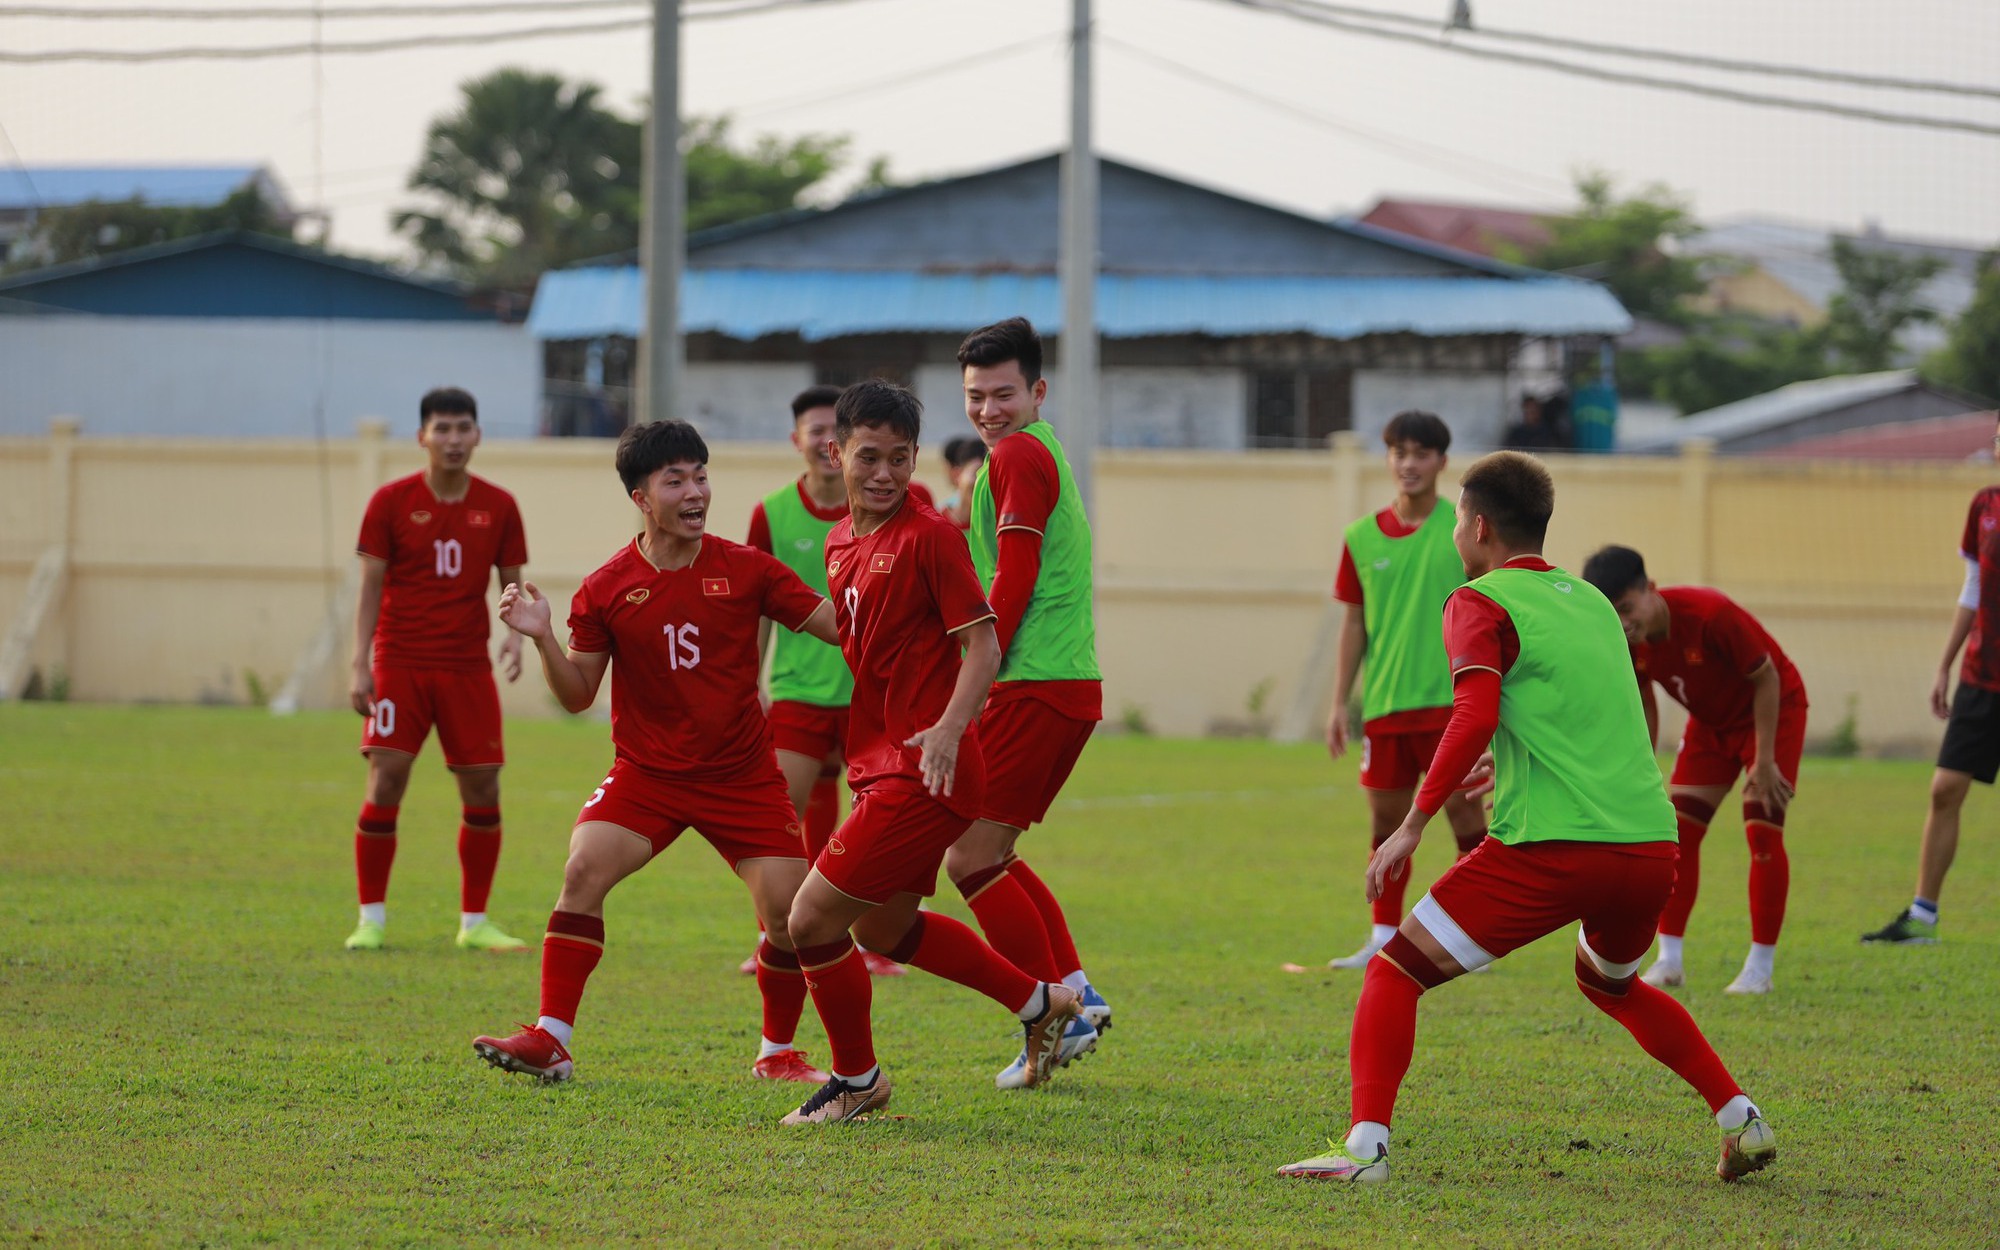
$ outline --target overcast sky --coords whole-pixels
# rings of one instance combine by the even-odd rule
[[[1572,170],[1598,165],[1631,184],[1659,181],[1686,193],[1706,220],[1748,214],[1987,245],[2000,243],[2000,138],[1886,126],[1618,86],[1353,36],[1216,0],[1099,0],[1098,139],[1102,154],[1315,215],[1361,211],[1383,194],[1538,207],[1563,206]],[[51,163],[271,163],[297,202],[330,207],[336,247],[382,256],[403,250],[387,223],[431,118],[453,106],[460,82],[512,64],[598,81],[620,107],[634,107],[647,88],[649,37],[640,32],[324,58],[317,128],[312,61],[0,65],[0,162]],[[686,26],[684,108],[736,114],[743,132],[849,134],[859,160],[883,154],[903,180],[970,171],[1057,149],[1067,137],[1066,0],[857,0]],[[2000,87],[2000,4],[1992,0],[1818,0],[1811,4],[1748,0],[1471,0],[1478,25],[1761,60]],[[0,18],[0,49],[289,43],[310,37],[305,21],[148,22]],[[1600,66],[2000,125],[2000,100],[1825,85],[1564,54]],[[352,40],[616,19],[617,12],[328,21],[326,38]],[[1441,20],[1447,0],[1354,0]],[[164,7],[243,7],[305,0],[149,0]],[[1121,43],[1223,82],[1212,85],[1146,59]],[[134,4],[139,0],[42,0],[81,8]],[[1228,91],[1229,85],[1280,101],[1284,111]]]

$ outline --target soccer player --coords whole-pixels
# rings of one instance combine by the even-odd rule
[[[1360,777],[1371,815],[1371,854],[1399,827],[1451,712],[1451,677],[1441,635],[1444,602],[1466,579],[1451,538],[1455,517],[1452,505],[1439,499],[1436,481],[1446,466],[1451,433],[1444,421],[1432,413],[1410,410],[1392,416],[1381,435],[1396,496],[1389,505],[1348,525],[1333,597],[1346,605],[1326,740],[1331,758],[1340,759],[1350,747],[1348,701],[1366,656]],[[1363,969],[1394,933],[1402,918],[1406,878],[1391,879],[1372,904],[1372,933],[1356,953],[1329,961],[1334,969]],[[1461,855],[1476,847],[1486,833],[1484,813],[1477,801],[1455,791],[1443,807]]]
[[[1052,426],[1039,416],[1047,393],[1041,340],[1029,321],[1016,317],[973,331],[958,349],[967,415],[989,454],[974,480],[968,540],[996,615],[995,630],[1004,656],[981,718],[988,787],[976,820],[947,858],[945,867],[997,951],[1043,980],[1060,980],[1081,995],[1082,1017],[1063,1038],[1063,1062],[1089,1051],[1111,1021],[1111,1008],[1087,978],[1062,909],[1052,892],[1015,851],[1022,831],[1044,819],[1102,716],[1101,678],[1094,643],[1092,535],[1071,470]],[[1024,1053],[995,1077],[1000,1089],[1030,1086],[1030,1057]]]
[[[616,471],[643,521],[642,533],[584,581],[571,602],[568,649],[556,641],[548,602],[531,582],[507,587],[499,613],[511,629],[535,643],[549,687],[566,710],[580,712],[592,706],[608,667],[612,679],[611,733],[616,758],[609,774],[583,804],[573,828],[563,884],[544,937],[539,1019],[510,1036],[475,1038],[474,1050],[494,1066],[554,1082],[572,1077],[571,1040],[584,985],[604,952],[606,895],[693,826],[745,882],[764,928],[757,977],[763,1008],[762,1042],[752,1075],[780,1080],[825,1081],[791,1043],[808,991],[787,931],[786,916],[806,870],[802,838],[758,695],[756,642],[762,617],[831,642],[835,637],[831,604],[765,552],[705,534],[710,501],[707,446],[691,425],[664,420],[626,429],[616,448]]]
[[[1475,462],[1462,478],[1453,537],[1471,581],[1447,602],[1443,629],[1454,679],[1453,713],[1412,810],[1369,862],[1365,891],[1371,899],[1406,868],[1430,820],[1491,739],[1494,810],[1489,837],[1441,876],[1367,968],[1351,1031],[1352,1116],[1350,1133],[1326,1155],[1279,1168],[1280,1176],[1374,1183],[1388,1179],[1390,1127],[1397,1091],[1412,1059],[1419,996],[1570,923],[1581,921],[1574,971],[1583,995],[1704,1096],[1724,1134],[1718,1173],[1725,1181],[1764,1168],[1776,1158],[1775,1136],[1678,1001],[1635,976],[1674,884],[1675,823],[1655,765],[1617,613],[1592,586],[1543,560],[1541,550],[1554,503],[1554,484],[1540,462],[1517,452],[1498,452]]]
[[[1021,1020],[1030,1064],[1026,1084],[1040,1084],[1059,1066],[1062,1036],[1080,1006],[1074,990],[1016,967],[957,920],[918,907],[932,893],[944,857],[980,809],[986,785],[980,729],[973,726],[1001,658],[992,618],[960,530],[908,492],[921,429],[921,406],[912,394],[891,383],[871,379],[846,388],[837,404],[836,459],[846,483],[851,514],[827,536],[826,560],[843,652],[855,677],[846,751],[855,810],[822,850],[791,908],[789,927],[833,1053],[832,1078],[783,1123],[850,1121],[888,1105],[891,1083],[875,1061],[870,1014],[871,982],[853,941],[992,997]]]
[[[815,859],[837,823],[839,808],[838,779],[845,763],[842,753],[853,681],[839,648],[809,635],[770,631],[768,622],[760,626],[759,655],[769,654],[768,709],[779,765],[804,827],[807,860]],[[813,386],[799,393],[792,401],[793,429],[789,439],[806,464],[801,477],[763,498],[752,511],[747,544],[776,557],[816,591],[826,593],[825,537],[848,513],[846,488],[828,453],[839,387]],[[902,976],[902,966],[871,951],[863,954],[872,975]],[[742,971],[756,972],[754,952]]]
[[[1798,672],[1774,639],[1752,615],[1717,590],[1687,586],[1660,588],[1648,577],[1642,555],[1629,547],[1604,546],[1585,562],[1583,577],[1614,603],[1630,643],[1650,740],[1656,741],[1658,718],[1655,682],[1686,708],[1690,716],[1671,773],[1669,792],[1676,814],[1679,850],[1675,890],[1660,918],[1659,956],[1642,979],[1662,988],[1684,984],[1683,938],[1700,882],[1700,848],[1711,818],[1741,773],[1745,778],[1742,810],[1750,852],[1748,887],[1752,942],[1742,970],[1725,993],[1764,994],[1772,989],[1774,958],[1788,895],[1789,865],[1783,839],[1786,812],[1796,785],[1808,714],[1807,693]]]
[[[1973,780],[1990,786],[2000,772],[2000,486],[1981,489],[1970,504],[1958,551],[1967,568],[1944,652],[1930,692],[1931,711],[1947,724],[1929,791],[1929,803],[1922,831],[1916,889],[1912,902],[1884,927],[1861,936],[1865,943],[1928,945],[1938,942],[1940,892],[1957,850],[1962,809]],[[1965,650],[1955,693],[1951,688],[1951,672],[1961,648]],[[2000,461],[2000,436],[1995,436],[1994,455]]]
[[[498,568],[502,585],[519,580],[527,557],[523,525],[513,496],[467,470],[481,437],[475,397],[460,388],[439,388],[420,399],[418,442],[427,452],[427,468],[379,487],[366,506],[357,547],[361,565],[350,702],[366,720],[360,749],[368,764],[366,792],[353,839],[361,916],[345,945],[348,950],[380,950],[386,941],[386,892],[397,845],[398,814],[414,761],[434,725],[463,805],[457,845],[461,868],[461,922],[455,941],[459,949],[498,952],[525,950],[527,944],[505,932],[485,914],[502,842],[499,775],[504,759],[500,699],[485,649],[491,633],[485,598],[490,569]],[[497,653],[511,683],[522,667],[520,640],[509,634]]]
[[[969,529],[971,524],[971,505],[977,476],[987,456],[986,446],[978,437],[960,436],[947,440],[942,453],[952,494],[938,505],[938,511],[962,529]]]

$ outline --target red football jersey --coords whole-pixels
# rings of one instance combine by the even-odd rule
[[[1971,503],[1961,541],[1961,554],[1978,562],[1979,605],[1966,643],[1960,681],[1986,690],[2000,690],[2000,615],[2000,547],[2000,487],[1989,487],[1979,491]]]
[[[1671,616],[1669,636],[1657,642],[1637,644],[1633,649],[1634,665],[1641,678],[1656,681],[1697,720],[1719,731],[1750,726],[1754,688],[1747,676],[1768,657],[1780,676],[1781,699],[1803,701],[1805,690],[1797,670],[1773,638],[1754,617],[1721,592],[1701,587],[1664,587],[1659,592],[1667,602]]]
[[[492,629],[486,595],[492,568],[525,565],[528,555],[518,505],[510,494],[482,478],[470,477],[467,494],[459,501],[440,502],[419,472],[384,485],[374,493],[365,511],[357,547],[358,553],[387,562],[382,604],[374,636],[373,657],[375,664],[465,669],[489,666],[485,648]]]
[[[984,596],[962,531],[912,495],[884,525],[863,537],[854,537],[851,517],[836,524],[825,544],[828,574],[844,654],[855,679],[846,749],[850,788],[858,792],[873,786],[921,791],[920,749],[903,746],[908,739],[937,722],[949,704],[960,671],[961,645],[955,632],[994,616]],[[984,771],[975,722],[961,741],[951,797],[938,797],[954,813],[973,815],[983,790]]]
[[[769,617],[785,628],[801,627],[825,600],[774,557],[713,535],[704,537],[696,559],[684,569],[659,570],[645,557],[636,538],[582,583],[573,600],[569,625],[572,651],[611,654],[612,740],[618,757],[652,773],[687,780],[734,780],[776,767],[769,724],[759,702],[757,637],[759,617]]]

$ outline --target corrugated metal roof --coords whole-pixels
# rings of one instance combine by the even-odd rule
[[[1517,279],[1494,277],[1385,278],[1105,275],[1098,280],[1098,319],[1101,332],[1115,339],[1187,334],[1227,336],[1296,332],[1336,339],[1402,332],[1434,337],[1485,334],[1620,334],[1631,328],[1631,318],[1608,291],[1596,284],[1561,278]],[[1046,331],[1060,331],[1060,291],[1055,276],[716,269],[687,271],[681,296],[684,329],[746,339],[791,332],[811,341],[872,332],[956,332],[1014,315],[1026,315]],[[642,325],[642,285],[636,267],[560,270],[543,276],[527,323],[530,333],[544,340],[638,335]]]
[[[1626,452],[1656,452],[1672,450],[1693,439],[1709,439],[1720,443],[1805,420],[1823,413],[1889,396],[1919,383],[1915,370],[1891,370],[1874,373],[1836,376],[1799,382],[1688,416],[1677,422],[1671,434],[1621,447]]]
[[[150,166],[87,167],[39,166],[0,168],[0,210],[72,205],[90,200],[121,201],[139,196],[152,205],[200,206],[220,203],[259,175],[260,166],[210,167]]]

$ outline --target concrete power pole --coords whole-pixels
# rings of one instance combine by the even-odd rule
[[[1094,460],[1099,438],[1099,372],[1095,301],[1098,249],[1098,166],[1091,139],[1092,0],[1074,0],[1071,57],[1071,140],[1060,165],[1061,197],[1060,281],[1063,298],[1061,392],[1059,404],[1064,420],[1063,439],[1085,511],[1094,511]]]
[[[644,336],[639,352],[638,399],[633,418],[639,421],[686,418],[682,407],[685,366],[679,299],[685,252],[685,182],[678,143],[680,128],[680,0],[654,0],[652,107],[646,135],[647,153],[642,185],[646,211],[641,243],[641,263],[646,293]]]

